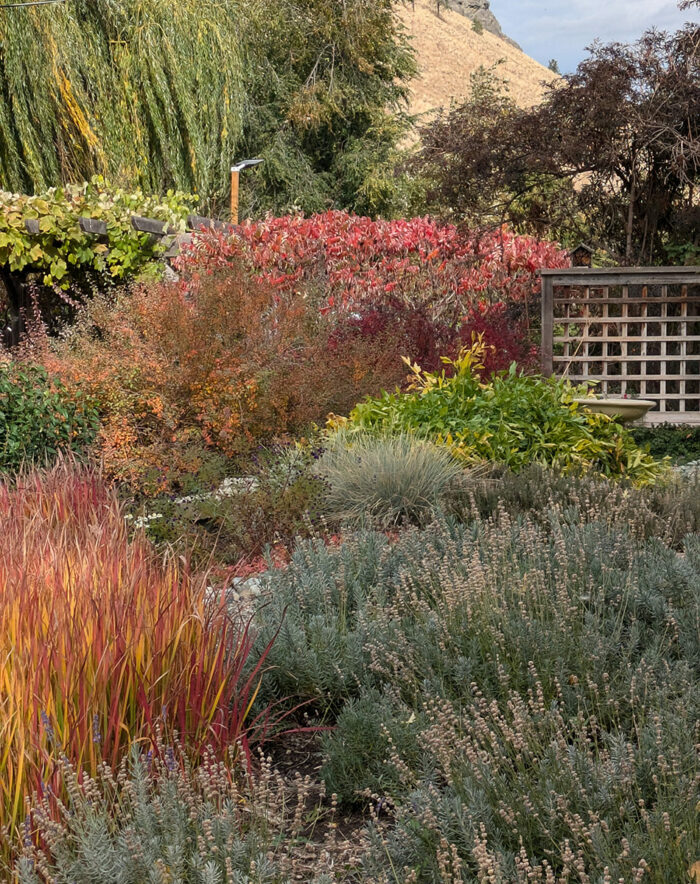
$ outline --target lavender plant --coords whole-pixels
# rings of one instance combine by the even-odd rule
[[[301,867],[294,855],[310,806],[310,796],[302,781],[295,789],[274,772],[266,758],[255,775],[241,777],[233,768],[210,757],[193,770],[184,763],[177,750],[161,745],[159,754],[144,756],[135,748],[123,762],[116,776],[104,765],[97,779],[79,776],[66,758],[59,763],[70,798],[66,806],[47,795],[36,803],[25,824],[25,845],[15,871],[19,884],[45,884],[62,880],[74,884],[131,884],[135,882],[199,884],[285,884],[301,875]],[[316,874],[304,870],[304,878],[318,884],[330,884],[330,878],[319,867]]]
[[[556,511],[560,520],[574,523],[600,521],[610,526],[625,525],[628,531],[637,538],[657,538],[675,548],[680,548],[686,535],[700,531],[700,490],[697,476],[685,477],[676,473],[669,473],[664,480],[643,489],[593,476],[578,477],[566,476],[538,465],[531,465],[516,475],[501,465],[477,477],[464,488],[457,487],[450,496],[449,507],[452,513],[463,522],[478,517],[486,520],[496,515],[500,509],[506,509],[511,516],[525,515],[546,526],[550,512]]]
[[[259,613],[263,638],[286,606],[284,626],[274,649],[276,668],[267,687],[280,697],[295,685],[336,728],[324,738],[326,786],[347,803],[393,814],[393,824],[374,827],[374,848],[366,855],[361,880],[424,883],[482,881],[660,882],[683,880],[696,858],[700,829],[696,807],[700,775],[697,759],[700,657],[700,537],[694,532],[680,540],[681,527],[688,524],[687,500],[669,490],[662,506],[657,491],[616,491],[596,497],[582,479],[563,487],[550,478],[550,495],[542,498],[531,488],[535,507],[529,511],[525,494],[516,516],[496,501],[487,518],[479,514],[478,491],[460,518],[442,518],[423,530],[407,529],[393,546],[383,536],[361,531],[336,551],[312,545],[301,548],[287,573],[271,578],[272,604]],[[672,548],[659,512],[663,507],[674,524]]]

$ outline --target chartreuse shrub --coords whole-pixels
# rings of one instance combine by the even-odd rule
[[[566,473],[596,472],[611,478],[627,478],[640,485],[651,483],[662,473],[662,466],[637,446],[627,430],[607,416],[589,413],[572,401],[581,392],[564,380],[523,375],[513,363],[509,371],[491,376],[487,381],[480,377],[486,347],[480,337],[454,360],[442,359],[448,366],[439,372],[424,371],[416,365],[410,365],[413,376],[412,388],[406,393],[383,393],[380,397],[367,399],[356,406],[347,419],[332,421],[330,426],[343,426],[346,430],[391,434],[408,433],[446,445],[465,462],[495,461],[517,470],[533,462],[552,466]]]
[[[147,750],[160,730],[169,737],[176,730],[189,760],[199,760],[207,746],[221,754],[237,743],[247,755],[255,741],[263,738],[269,718],[248,715],[260,676],[256,661],[245,671],[253,643],[246,626],[230,620],[223,598],[212,597],[205,574],[192,573],[184,560],[172,553],[156,554],[142,533],[131,538],[118,497],[96,477],[61,464],[49,472],[24,473],[11,484],[0,484],[0,821],[0,833],[12,836],[25,816],[25,800],[35,791],[61,796],[56,760],[66,756],[80,774],[96,775],[103,761],[114,769],[134,741]],[[0,840],[0,858],[7,845]]]
[[[368,435],[349,439],[346,445],[341,437],[326,451],[318,462],[317,472],[325,481],[327,490],[324,499],[325,512],[331,518],[342,523],[373,524],[382,528],[391,528],[401,524],[421,524],[444,499],[449,490],[465,472],[448,449],[407,435],[379,438]]]
[[[697,534],[686,535],[680,555],[657,536],[653,502],[628,513],[629,527],[616,517],[621,503],[615,489],[597,498],[585,480],[552,479],[550,503],[530,515],[526,504],[514,519],[498,504],[489,518],[435,520],[425,529],[408,529],[393,544],[383,535],[364,531],[334,549],[312,544],[299,547],[288,570],[269,575],[270,603],[258,612],[263,644],[287,613],[269,660],[275,665],[264,688],[266,701],[292,694],[311,699],[316,716],[337,727],[325,737],[325,783],[345,803],[392,809],[391,824],[376,832],[374,847],[365,857],[362,880],[430,884],[445,881],[683,881],[697,858],[700,828],[697,810],[700,641],[699,622],[700,543]],[[697,480],[686,493],[698,497]],[[651,491],[633,491],[638,502]],[[559,483],[572,483],[568,497]]]
[[[70,392],[58,379],[50,377],[44,367],[27,363],[0,363],[0,473],[13,472],[32,462],[42,464],[52,461],[62,451],[82,455],[95,439],[99,424],[97,411],[93,401],[75,391]]]

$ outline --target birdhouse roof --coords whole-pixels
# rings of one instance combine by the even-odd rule
[[[588,245],[584,243],[579,243],[578,245],[571,249],[568,253],[570,256],[574,254],[579,251],[584,251],[592,255],[594,253],[594,249]]]

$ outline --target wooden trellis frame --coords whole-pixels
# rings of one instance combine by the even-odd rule
[[[575,383],[598,381],[596,391],[603,395],[648,398],[657,403],[645,419],[645,423],[700,424],[700,266],[597,269],[581,268],[542,271],[542,368],[544,374],[565,376]]]

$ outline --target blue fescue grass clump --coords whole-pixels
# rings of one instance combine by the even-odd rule
[[[434,510],[442,505],[451,488],[466,474],[448,448],[404,434],[376,438],[370,435],[357,435],[346,440],[341,433],[317,463],[317,474],[325,480],[324,507],[328,517],[338,522],[356,525],[370,525],[385,529],[404,524],[425,524]]]

